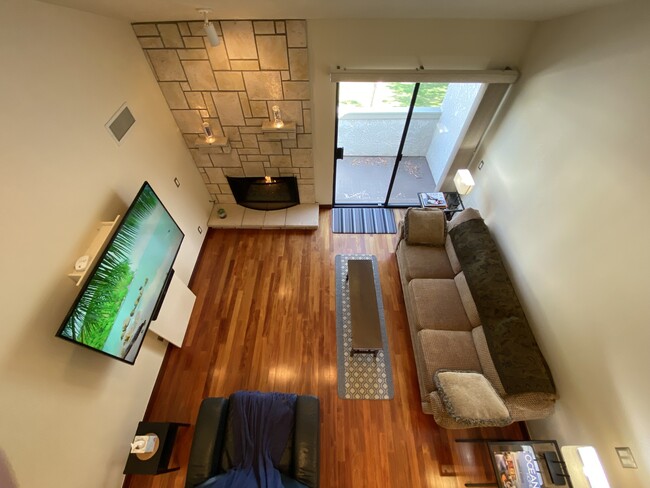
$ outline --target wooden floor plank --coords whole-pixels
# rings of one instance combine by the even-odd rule
[[[473,437],[525,439],[526,435],[524,424],[514,424],[502,429],[480,429],[449,431],[438,427],[431,416],[421,412],[417,379],[403,298],[394,252],[395,236],[331,234],[331,210],[321,209],[318,231],[289,230],[210,230],[190,284],[197,298],[183,349],[171,348],[166,356],[146,414],[146,420],[194,422],[202,399],[208,396],[226,396],[239,389],[292,392],[319,395],[321,402],[321,487],[326,488],[421,487],[460,488],[464,483],[494,480],[485,448],[479,445],[457,445],[454,438]],[[395,395],[391,401],[356,401],[339,399],[337,392],[336,329],[334,260],[336,254],[364,253],[377,255],[393,375]],[[166,488],[183,486],[193,427],[179,432],[175,456],[183,467],[180,471],[157,476],[127,476],[124,486],[130,488]]]

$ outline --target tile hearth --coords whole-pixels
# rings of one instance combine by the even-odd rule
[[[319,204],[300,204],[286,209],[269,211],[263,211],[246,208],[235,204],[215,204],[208,222],[208,227],[214,228],[273,229],[283,228],[292,229],[317,229],[319,224]],[[217,212],[222,207],[226,212],[226,218],[220,219]]]

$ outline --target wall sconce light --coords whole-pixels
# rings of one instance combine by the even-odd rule
[[[275,105],[273,107],[272,105],[273,123],[273,127],[278,128],[282,128],[284,125],[284,123],[281,116],[281,112],[279,106]]]
[[[216,138],[208,122],[203,122],[202,125],[203,132],[205,136],[205,142],[211,144],[215,142]]]
[[[206,8],[197,9],[197,11],[204,16],[204,30],[211,46],[215,47],[220,44],[220,39],[215,28],[213,23],[208,20],[208,14],[213,10]]]
[[[461,195],[465,195],[469,194],[475,185],[475,183],[469,170],[465,169],[459,169],[454,178],[454,182],[457,192]]]

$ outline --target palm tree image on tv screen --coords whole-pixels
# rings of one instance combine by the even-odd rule
[[[139,350],[152,314],[183,237],[182,233],[149,186],[145,185],[123,221],[61,330],[59,335],[132,363]]]

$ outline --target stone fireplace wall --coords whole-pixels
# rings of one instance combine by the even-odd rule
[[[133,23],[133,28],[150,64],[164,96],[211,195],[217,203],[235,203],[226,177],[293,176],[297,177],[301,203],[315,203],[314,174],[312,156],[311,109],[306,24],[304,20],[245,20],[227,21],[213,21],[221,39],[220,46],[212,47],[205,36],[202,22]],[[295,123],[295,130],[282,132],[262,129],[262,123],[271,120],[271,108],[279,105],[284,122]],[[202,122],[208,122],[217,137],[227,136],[227,143],[218,146],[202,144]]]

